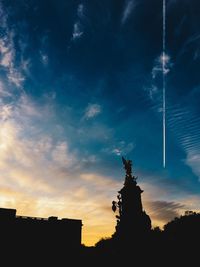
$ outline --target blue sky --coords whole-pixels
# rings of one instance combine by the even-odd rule
[[[166,135],[166,169],[162,165],[162,88],[159,58],[162,51],[162,0],[76,1],[1,0],[0,7],[0,119],[1,126],[0,135],[0,202],[1,206],[18,208],[18,212],[26,215],[45,216],[53,215],[82,218],[84,223],[84,242],[91,244],[103,236],[110,235],[114,230],[115,220],[110,208],[113,199],[122,185],[124,176],[120,156],[123,155],[133,160],[135,175],[139,176],[138,182],[145,191],[143,195],[145,208],[149,213],[154,223],[161,225],[181,213],[188,209],[199,210],[200,148],[200,123],[199,114],[200,80],[199,76],[200,58],[200,3],[196,0],[167,0],[167,29],[166,34],[167,54],[169,55],[166,96]]]

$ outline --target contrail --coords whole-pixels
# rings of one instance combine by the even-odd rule
[[[163,48],[162,55],[162,71],[163,89],[163,166],[165,169],[166,165],[166,82],[165,75],[167,71],[166,68],[166,64],[168,60],[168,58],[166,54],[166,16],[166,0],[163,0],[163,35],[162,50]]]

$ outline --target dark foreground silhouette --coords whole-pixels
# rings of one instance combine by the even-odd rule
[[[132,162],[123,158],[122,159],[126,173],[124,185],[122,189],[118,192],[117,201],[112,201],[112,209],[114,213],[119,212],[116,216],[117,221],[116,226],[116,230],[110,239],[101,239],[96,245],[93,254],[97,254],[102,266],[109,262],[114,265],[125,266],[174,266],[175,264],[178,266],[188,264],[188,266],[200,266],[200,262],[198,258],[198,245],[200,238],[200,214],[191,211],[185,213],[185,215],[175,219],[165,225],[163,232],[157,227],[152,230],[150,218],[143,209],[141,198],[141,195],[143,191],[137,184],[137,178],[132,173]]]
[[[177,266],[200,266],[199,256],[200,224],[200,214],[190,211],[166,224],[162,231],[157,227],[152,230],[150,218],[143,209],[141,197],[142,192],[141,188],[137,185],[137,177],[132,175],[132,161],[122,158],[126,174],[124,184],[121,190],[118,191],[117,200],[112,202],[112,209],[116,216],[116,229],[111,238],[102,239],[93,247],[87,247],[81,244],[81,230],[82,222],[79,220],[68,220],[70,219],[59,220],[55,217],[51,217],[47,219],[16,216],[16,210],[0,209],[0,260],[1,266],[89,266]]]
[[[49,263],[58,263],[64,260],[67,256],[69,260],[73,256],[80,252],[81,246],[81,235],[82,221],[73,219],[58,219],[57,217],[41,218],[36,217],[16,216],[16,209],[6,209],[0,208],[0,250],[1,256],[0,258],[1,262],[6,262],[6,265],[0,265],[1,266],[12,266],[13,263],[22,265],[25,259],[28,259],[28,264],[35,266],[41,266],[38,264],[42,264],[45,266]]]

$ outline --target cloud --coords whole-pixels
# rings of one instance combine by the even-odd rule
[[[80,175],[81,179],[83,179],[84,182],[89,182],[90,186],[93,187],[95,185],[98,189],[98,190],[102,192],[104,190],[103,187],[106,188],[108,188],[109,192],[114,186],[117,189],[116,187],[121,184],[120,183],[115,181],[110,178],[101,176],[101,175],[96,174],[92,173],[85,173]],[[106,195],[108,192],[105,191]]]
[[[124,24],[125,24],[129,17],[133,11],[137,4],[135,0],[127,0],[125,3],[125,5],[122,16],[121,23]]]
[[[187,154],[187,156],[185,161],[188,166],[190,166],[194,174],[198,177],[200,183],[200,157],[199,150],[190,149]]]
[[[185,210],[185,205],[179,203],[166,201],[150,201],[146,203],[147,209],[149,209],[149,214],[152,219],[153,220],[158,222],[158,221],[163,224],[165,224],[170,221],[176,217],[180,216],[181,213],[182,215],[182,211]]]
[[[103,148],[103,152],[110,153],[108,154],[113,154],[119,156],[127,155],[129,153],[133,150],[135,146],[133,142],[127,143],[124,141],[115,142],[117,143],[113,145],[113,146],[105,148],[104,150]]]
[[[177,59],[181,58],[187,51],[188,53],[188,50],[191,50],[193,53],[194,54],[193,59],[194,60],[198,59],[199,55],[199,48],[200,38],[200,34],[195,34],[197,33],[193,34],[187,39],[186,40],[182,45],[182,46],[181,50],[180,48],[177,56]]]
[[[15,51],[13,47],[13,32],[9,32],[8,28],[6,28],[6,32],[5,36],[1,37],[0,42],[0,52],[1,56],[0,65],[5,68],[12,68],[13,62],[15,55]]]
[[[85,8],[83,4],[79,4],[77,10],[77,14],[79,18],[83,18],[84,16],[84,10]]]
[[[21,87],[22,84],[25,80],[25,78],[22,73],[17,70],[14,68],[10,68],[9,71],[8,75],[7,75],[9,82],[13,84],[17,87]]]
[[[0,97],[3,98],[12,96],[12,94],[7,90],[6,89],[6,88],[3,82],[1,80],[0,82]]]
[[[79,39],[80,39],[83,34],[83,29],[82,31],[80,22],[76,22],[73,27],[72,40],[75,41]]]
[[[191,210],[197,212],[199,212],[200,210],[200,197],[197,193],[197,195],[193,194],[195,195],[190,195],[186,197],[184,196],[181,200],[180,198],[180,202],[184,203],[184,204],[186,208],[186,210]]]
[[[1,108],[5,118],[0,121],[0,171],[1,175],[0,184],[0,206],[12,208],[17,208],[18,214],[23,215],[47,217],[52,215],[60,217],[77,218],[83,219],[83,242],[90,246],[95,243],[102,237],[111,236],[115,229],[116,220],[111,208],[111,202],[116,196],[118,191],[123,185],[123,180],[119,181],[111,177],[102,175],[97,172],[87,171],[83,168],[85,161],[80,158],[76,151],[71,148],[66,135],[64,141],[59,138],[52,136],[50,126],[46,127],[51,118],[51,114],[45,104],[41,105],[36,103],[26,95],[22,95],[14,105],[2,104]],[[155,186],[148,187],[148,195],[145,190],[145,205],[154,222],[164,223],[170,218],[177,214],[178,210],[183,208],[180,204],[159,200],[152,202],[148,199],[151,190],[153,196],[158,195],[167,196],[166,188],[162,189],[157,186],[157,191],[155,194]],[[125,148],[132,146],[121,141],[120,145]],[[91,162],[96,160],[95,156],[87,159]]]
[[[72,166],[76,161],[76,159],[74,155],[69,152],[68,144],[65,142],[59,142],[55,147],[53,151],[52,152],[52,159],[58,167],[59,166],[64,166],[66,168]]]
[[[12,116],[12,105],[8,104],[4,104],[6,105],[0,105],[0,120],[4,121],[8,119]]]
[[[0,51],[2,56],[1,63],[0,61],[1,66],[6,67],[12,66],[11,65],[13,57],[12,52],[13,51],[9,51],[3,52],[4,51],[3,47],[0,47]]]
[[[14,43],[14,39],[15,35],[14,31],[9,29],[8,25],[7,20],[8,15],[6,13],[3,9],[2,4],[0,7],[1,17],[1,19],[3,23],[1,23],[0,29],[3,33],[0,38],[0,66],[4,68],[6,72],[8,81],[12,84],[13,84],[17,87],[21,86],[25,79],[24,74],[23,76],[22,70],[20,66],[18,68],[16,65],[16,52]]]
[[[150,176],[144,173],[138,173],[139,178],[138,180],[139,186],[145,191],[142,195],[143,207],[150,216],[152,221],[152,226],[158,226],[162,227],[168,222],[173,219],[173,218],[184,214],[186,210],[192,210],[197,212],[200,210],[200,206],[199,195],[195,194],[190,191],[185,191],[180,189],[180,183],[179,187],[175,179],[171,180],[167,179],[162,181],[162,177]]]
[[[154,84],[150,85],[152,86],[142,88],[145,89],[143,90],[147,92],[149,97],[151,100],[151,101],[160,102],[161,98],[160,93],[158,87]]]
[[[161,55],[154,60],[153,67],[151,73],[151,82],[150,86],[146,86],[143,88],[146,93],[147,91],[148,95],[148,96],[152,102],[152,108],[157,112],[162,112],[162,106],[161,104],[163,100],[162,92],[163,91],[159,89],[160,85],[159,81],[161,81],[157,78],[161,78],[163,74],[166,75],[168,74],[173,66],[173,63],[172,63],[170,58],[169,55],[165,54],[162,53]]]
[[[191,106],[191,102],[188,102],[188,99],[195,101],[199,96],[199,87],[194,87],[186,96],[182,96],[180,101],[176,104],[170,104],[170,100],[168,97],[167,106],[167,115],[168,113],[166,124],[168,128],[173,134],[179,146],[180,145],[186,156],[185,164],[189,166],[192,170],[195,175],[200,176],[198,165],[199,160],[197,155],[199,154],[200,147],[199,126],[200,120],[198,115],[195,109],[195,105]],[[156,79],[158,75],[162,75],[163,70],[162,65],[164,59],[166,65],[164,70],[166,75],[170,71],[173,65],[169,57],[166,54],[165,57],[160,57],[155,60],[153,69],[152,70],[152,85],[143,89],[148,92],[150,98],[153,102],[153,109],[157,112],[162,112],[161,104],[162,102],[162,90],[158,90],[158,86],[156,84]],[[195,35],[188,40],[187,43],[193,42],[199,40],[199,35]]]
[[[84,26],[83,28],[85,17],[86,19],[85,12],[85,6],[81,3],[80,3],[77,8],[76,13],[77,18],[73,26],[72,36],[71,40],[73,41],[77,41],[78,40],[83,36],[84,32]]]
[[[189,166],[192,170],[195,175],[200,178],[200,171],[199,167],[200,160],[199,156],[200,146],[199,126],[200,120],[198,114],[191,108],[190,103],[187,106],[187,102],[183,105],[180,103],[168,107],[169,113],[167,124],[169,128],[173,133],[176,138],[177,142],[179,143],[186,155],[185,164]],[[199,92],[199,88],[195,88],[195,89],[191,91],[189,96],[187,95],[188,99],[194,98],[198,98]]]
[[[152,78],[155,79],[157,75],[163,73],[164,70],[164,73],[165,74],[169,74],[167,73],[171,70],[169,69],[174,65],[171,62],[171,60],[169,56],[170,55],[165,54],[161,54],[158,58],[156,58],[152,71]],[[164,69],[163,68],[163,62],[164,64]]]
[[[31,61],[28,57],[28,59],[23,59],[23,58],[22,56],[20,67],[22,72],[25,74],[30,76],[30,69]]]
[[[100,114],[102,110],[101,111],[101,106],[98,104],[88,104],[88,105],[85,111],[84,116],[85,119],[90,119],[95,117]]]
[[[40,54],[41,60],[44,66],[45,65],[46,66],[48,64],[49,60],[49,58],[47,54],[40,51]]]
[[[23,215],[47,217],[53,215],[60,217],[77,218],[82,219],[84,224],[83,231],[83,241],[90,245],[95,243],[104,235],[109,236],[113,233],[115,221],[111,209],[105,213],[105,206],[109,207],[115,191],[117,191],[119,184],[110,177],[105,177],[97,173],[85,172],[83,168],[85,162],[81,160],[75,151],[69,148],[69,143],[66,136],[64,141],[52,135],[51,127],[56,127],[48,124],[52,114],[48,112],[47,104],[40,105],[36,103],[26,95],[23,94],[15,103],[6,104],[2,102],[0,109],[1,118],[0,123],[0,171],[1,175],[0,184],[0,207],[16,208],[18,214]],[[96,158],[90,157],[87,159],[93,162]],[[102,214],[106,215],[102,222]]]
[[[104,143],[112,140],[113,136],[113,129],[106,126],[106,125],[96,122],[95,122],[91,125],[82,126],[79,130],[78,128],[78,136],[80,141],[85,142],[90,142],[92,141]]]

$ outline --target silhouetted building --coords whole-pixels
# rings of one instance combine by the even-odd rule
[[[19,245],[23,247],[23,248],[28,247],[35,245],[35,249],[41,250],[47,247],[51,251],[56,249],[62,251],[79,248],[81,245],[81,238],[82,222],[81,220],[62,218],[64,219],[59,219],[56,217],[52,216],[48,218],[33,217],[21,216],[16,216],[16,210],[12,209],[0,208],[0,231],[1,241],[13,248]]]
[[[150,218],[143,209],[142,204],[141,197],[141,193],[144,191],[137,185],[136,178],[132,173],[132,163],[130,160],[126,160],[122,157],[123,162],[126,173],[124,185],[122,189],[117,193],[119,193],[117,197],[119,201],[112,201],[112,208],[115,213],[118,209],[119,214],[115,216],[117,219],[116,231],[114,237],[120,240],[130,241],[131,239],[142,236],[150,232],[151,228],[151,222]]]

